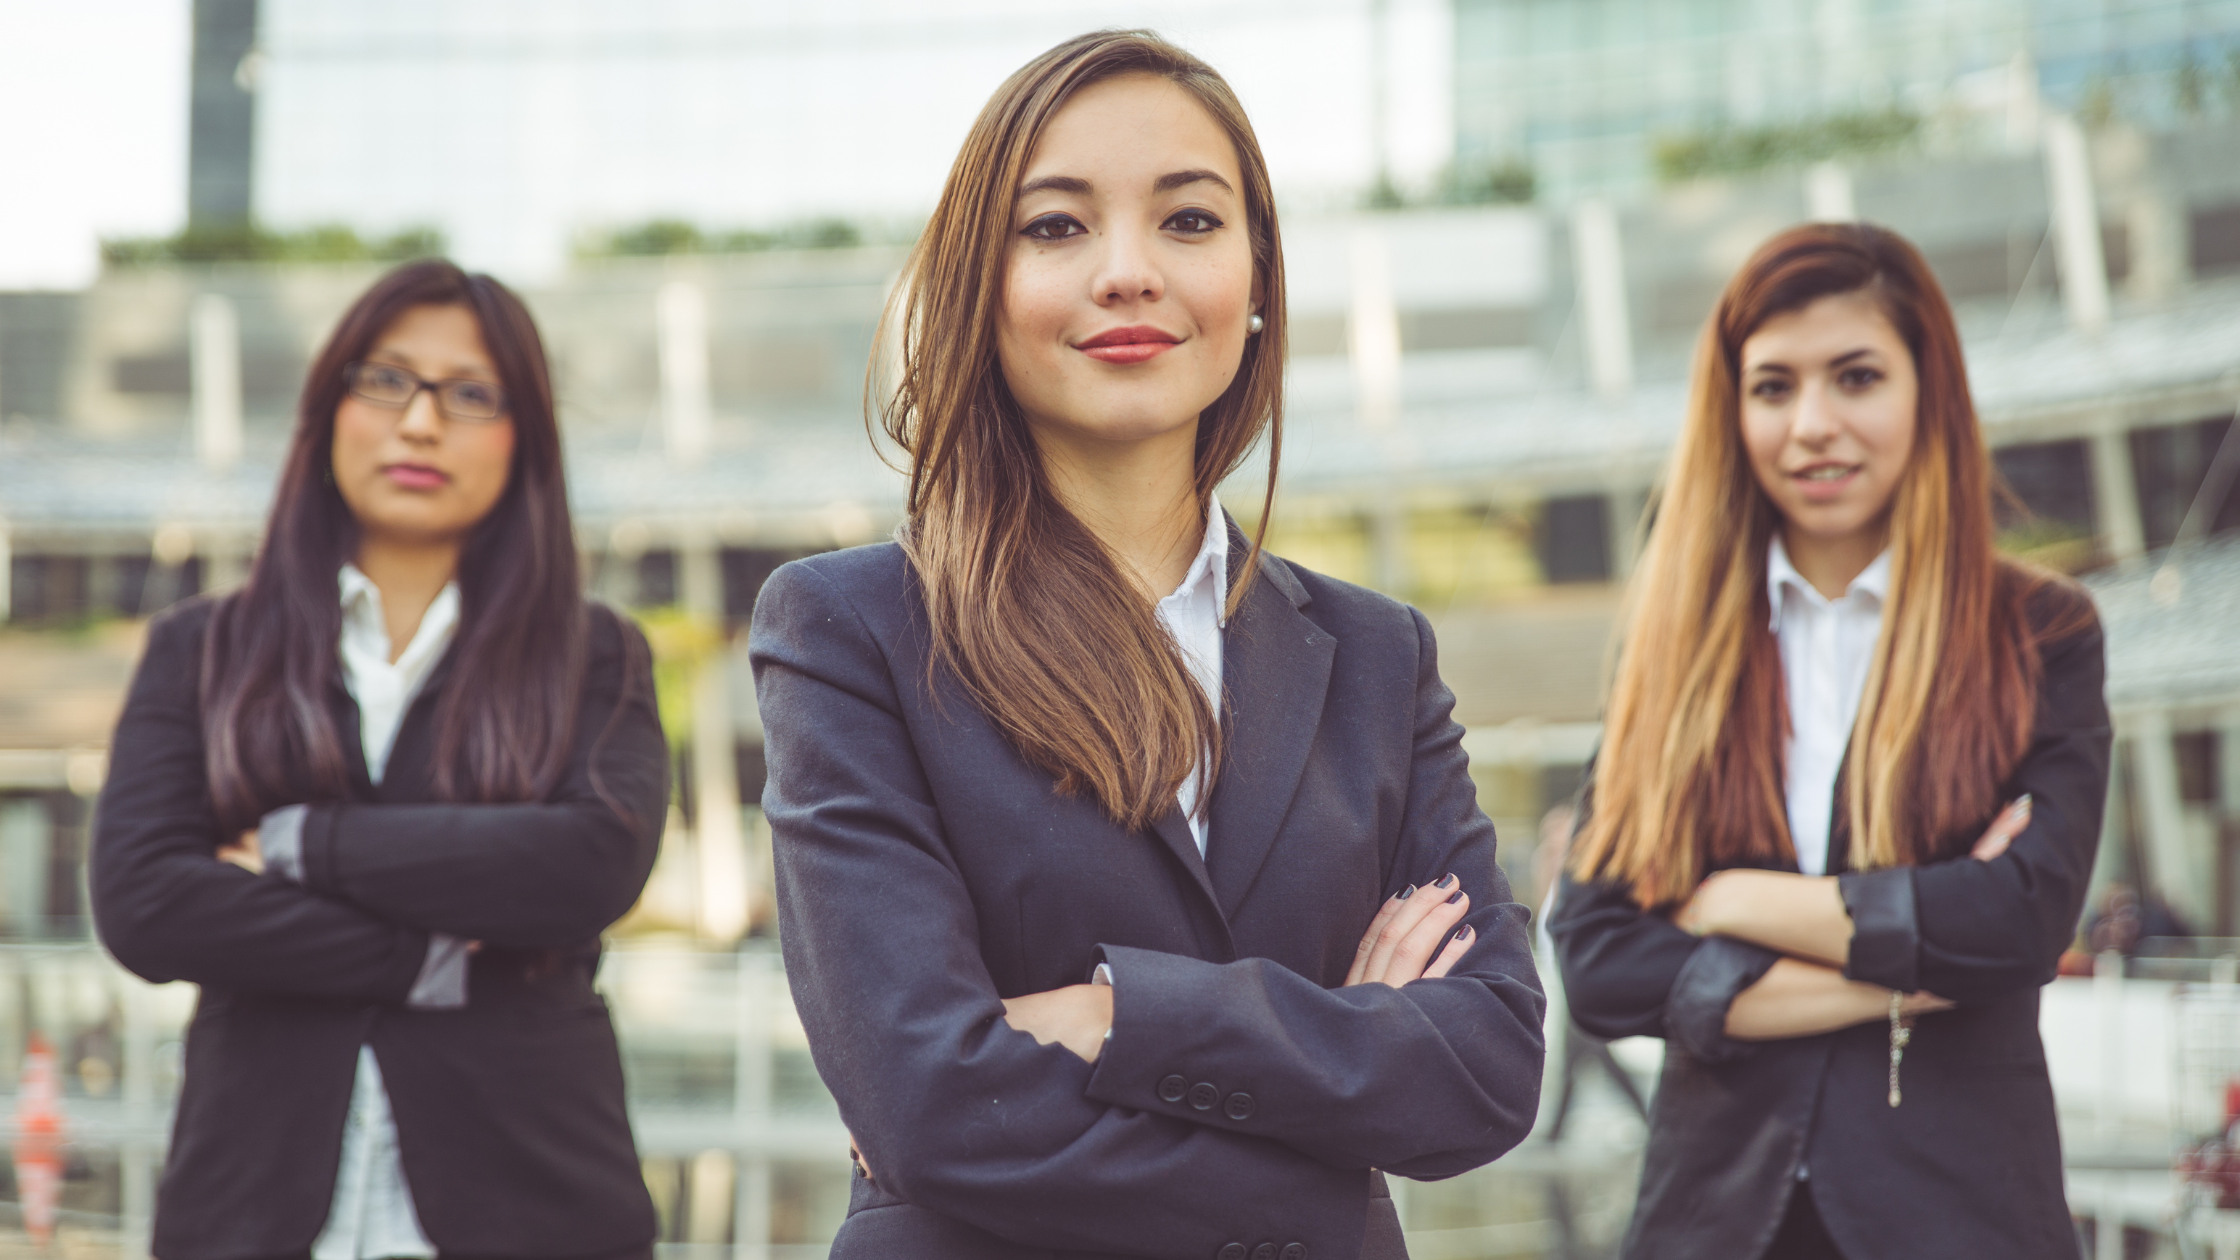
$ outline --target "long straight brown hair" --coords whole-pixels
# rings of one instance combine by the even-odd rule
[[[1221,724],[1147,600],[1103,544],[1054,494],[1026,422],[1002,378],[996,346],[1016,195],[1034,148],[1049,120],[1085,87],[1127,74],[1156,75],[1187,90],[1230,137],[1238,162],[1263,330],[1251,338],[1231,386],[1200,417],[1194,456],[1194,489],[1202,512],[1220,481],[1236,470],[1264,431],[1270,439],[1268,481],[1249,555],[1226,596],[1233,613],[1257,567],[1272,501],[1280,437],[1285,328],[1283,272],[1273,195],[1264,159],[1240,104],[1224,80],[1201,60],[1145,31],[1100,31],[1063,42],[1022,67],[995,92],[969,133],[883,321],[880,340],[900,350],[886,382],[876,361],[870,398],[881,427],[909,458],[908,518],[901,538],[924,596],[936,667],[947,667],[1028,761],[1053,775],[1061,792],[1091,798],[1124,827],[1145,828],[1172,807],[1179,786],[1195,770],[1220,763]]]
[[[1571,852],[1576,875],[1628,880],[1642,906],[1671,904],[1689,897],[1709,866],[1794,860],[1783,794],[1787,711],[1766,583],[1768,548],[1781,517],[1754,477],[1740,436],[1739,365],[1744,341],[1771,318],[1839,293],[1869,294],[1911,352],[1919,383],[1913,453],[1890,507],[1891,591],[1844,766],[1850,865],[1861,870],[1925,862],[1959,853],[1988,820],[2030,734],[2041,657],[2023,603],[2050,576],[1997,557],[1992,514],[1993,471],[1973,407],[1950,305],[1919,253],[1899,235],[1878,226],[1817,224],[1791,229],[1765,244],[1728,284],[1699,342],[1688,409],[1634,580],[1596,768],[1593,809]]]
[[[339,569],[356,555],[359,526],[331,477],[334,422],[345,391],[344,374],[407,309],[461,305],[473,314],[498,374],[515,436],[513,463],[501,499],[471,532],[459,560],[460,627],[436,710],[435,789],[439,798],[491,802],[540,799],[560,779],[572,744],[586,650],[586,627],[551,384],[541,339],[526,305],[499,282],[438,259],[405,264],[382,277],[347,310],[310,369],[262,544],[244,588],[217,601],[201,665],[206,767],[214,807],[226,834],[249,827],[278,804],[339,800],[346,790],[345,752],[327,697],[339,686]]]

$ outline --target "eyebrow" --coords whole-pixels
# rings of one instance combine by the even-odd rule
[[[1171,172],[1161,176],[1154,182],[1153,193],[1164,193],[1199,182],[1210,181],[1233,194],[1234,190],[1229,181],[1218,173],[1209,169],[1197,168]],[[1077,177],[1062,175],[1052,175],[1029,181],[1020,188],[1018,196],[1022,198],[1038,192],[1051,191],[1083,196],[1090,195],[1093,189],[1089,181]]]
[[[1861,347],[1829,361],[1828,367],[1840,368],[1875,352],[1872,347]],[[1752,372],[1777,372],[1790,373],[1796,370],[1788,364],[1780,361],[1768,361],[1751,365],[1748,370]]]

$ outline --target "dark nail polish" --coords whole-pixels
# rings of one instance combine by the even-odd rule
[[[1454,904],[1463,900],[1465,895],[1462,890],[1458,889],[1447,898],[1445,904]]]
[[[1434,885],[1439,888],[1449,888],[1454,886],[1457,880],[1457,876],[1450,873]]]
[[[1474,929],[1468,925],[1464,925],[1455,935],[1454,939],[1459,942],[1469,940],[1474,934]]]
[[[1398,894],[1398,900],[1405,900],[1409,898],[1416,889],[1416,885],[1410,885]]]

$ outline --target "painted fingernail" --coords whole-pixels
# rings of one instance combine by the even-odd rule
[[[1439,888],[1447,888],[1452,887],[1456,882],[1457,878],[1454,874],[1450,873],[1434,885]]]
[[[1398,900],[1405,900],[1412,896],[1413,892],[1416,890],[1416,886],[1411,884],[1398,895]]]
[[[1445,904],[1454,904],[1463,900],[1466,895],[1462,890],[1458,889],[1447,898]]]
[[[1466,924],[1456,933],[1454,939],[1458,942],[1462,942],[1471,939],[1474,935],[1474,929],[1470,926]]]
[[[2013,808],[2026,812],[2032,808],[2032,796],[2026,792],[2015,801]]]

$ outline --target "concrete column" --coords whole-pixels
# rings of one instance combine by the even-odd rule
[[[1401,342],[1387,246],[1380,231],[1372,226],[1360,226],[1352,232],[1349,255],[1351,295],[1348,325],[1349,351],[1354,376],[1358,413],[1363,425],[1372,429],[1389,429],[1397,423],[1401,409]]]
[[[717,629],[720,642],[702,664],[694,689],[692,758],[695,802],[694,822],[700,881],[700,930],[709,939],[735,943],[748,928],[750,875],[739,799],[734,744],[736,737],[730,706],[728,640],[722,634],[724,614],[719,552],[712,538],[690,539],[678,550],[683,601],[688,613]]]
[[[2106,326],[2110,313],[2109,289],[2101,241],[2099,216],[2086,139],[2073,118],[2055,113],[2046,117],[2044,125],[2045,162],[2062,296],[2072,325],[2081,331],[2094,334]]]
[[[2129,272],[2124,282],[2127,297],[2157,302],[2174,296],[2189,279],[2189,224],[2182,199],[2175,196],[2156,178],[2132,197],[2124,210],[2129,247]]]
[[[657,325],[661,414],[668,453],[674,463],[685,464],[704,458],[711,444],[712,430],[706,298],[699,285],[676,279],[663,285],[657,296]]]
[[[144,1260],[149,1254],[155,1193],[155,1164],[161,1119],[154,1101],[155,1038],[148,1011],[149,991],[136,978],[118,977],[123,1021],[122,1074],[123,1140],[120,1153],[121,1195],[121,1255],[124,1260]]]
[[[769,1260],[772,1217],[772,1182],[769,1156],[772,1088],[771,1005],[780,1000],[781,981],[770,953],[750,952],[738,956],[738,1003],[734,1093],[735,1141],[741,1152],[734,1210],[733,1260]]]
[[[1596,394],[1607,400],[1620,400],[1631,392],[1634,371],[1629,308],[1619,229],[1615,212],[1607,202],[1592,198],[1580,202],[1573,212],[1572,226],[1580,317],[1590,382]]]
[[[1636,563],[1643,538],[1643,517],[1646,509],[1647,491],[1643,488],[1628,486],[1612,489],[1605,494],[1608,516],[1606,529],[1611,552],[1611,576],[1614,581],[1622,581],[1629,577]]]
[[[1389,499],[1377,503],[1371,510],[1366,522],[1369,536],[1372,583],[1376,589],[1395,598],[1404,598],[1411,579],[1408,562],[1405,511],[1402,505]]]
[[[12,617],[12,534],[5,517],[0,517],[0,625],[6,624]]]
[[[2156,710],[2137,714],[2128,723],[2140,821],[2145,833],[2152,889],[2195,931],[2207,930],[2214,906],[2209,894],[2209,854],[2195,852],[2187,842],[2172,729],[2166,712]]]
[[[1804,184],[1809,219],[1814,222],[1843,223],[1857,221],[1853,180],[1847,167],[1835,161],[1823,161],[1808,168],[1805,173]]]
[[[195,297],[190,312],[190,380],[196,453],[205,467],[215,472],[230,469],[239,459],[242,446],[242,413],[238,327],[233,303],[221,294],[207,293]]]
[[[2228,709],[2220,715],[2217,727],[2218,758],[2216,768],[2218,788],[2216,828],[2217,843],[2228,848],[2240,848],[2240,709]],[[2220,926],[2223,935],[2240,934],[2240,851],[2235,851],[2231,862],[2221,865],[2229,882],[2217,892],[2224,921]]]
[[[2090,446],[2097,532],[2110,559],[2119,562],[2143,556],[2145,549],[2143,524],[2127,433],[2121,427],[2111,426],[2093,434]]]

